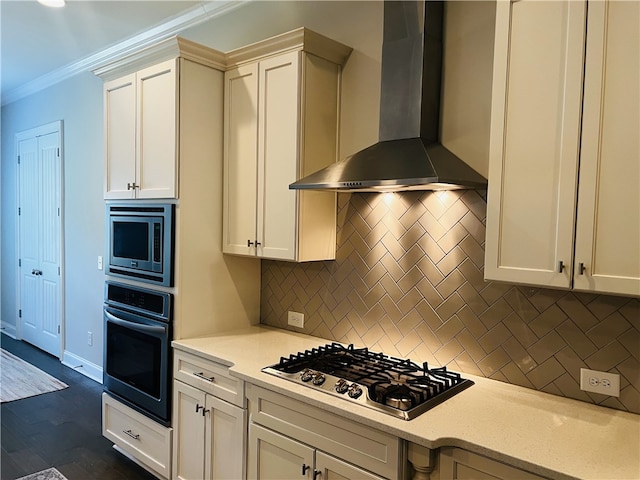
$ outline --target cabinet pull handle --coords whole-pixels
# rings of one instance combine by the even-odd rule
[[[306,465],[307,464],[303,464],[302,467],[302,476],[305,476],[308,469],[309,471],[311,467]]]
[[[579,274],[582,275],[583,275],[586,269],[586,268],[583,262],[579,263]]]
[[[261,245],[261,243],[256,240],[255,243],[256,247]]]
[[[135,184],[135,182],[133,183],[127,183],[127,190],[131,190],[134,189],[139,188],[139,186]]]
[[[247,247],[251,247],[253,244],[253,242],[249,240],[247,240]]]
[[[565,267],[563,261],[559,261],[558,268],[558,273],[562,273]]]
[[[202,409],[202,414],[203,418],[209,411],[210,413],[210,409],[204,409],[204,406]]]
[[[319,474],[320,475],[321,475],[321,471],[319,470],[315,470],[314,468],[313,475],[313,479],[315,480]]]
[[[140,439],[140,435],[138,434],[134,434],[131,429],[127,430],[123,430],[123,433],[127,435],[136,440],[138,440]]]
[[[202,406],[197,403],[196,406],[195,412],[198,413],[200,409],[203,409],[204,411],[204,406]]]
[[[193,375],[197,377],[212,383],[214,382],[215,378],[214,376],[209,377],[204,374],[204,372],[193,372]]]

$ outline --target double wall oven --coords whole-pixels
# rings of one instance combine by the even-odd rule
[[[104,346],[103,383],[105,391],[118,400],[159,423],[168,426],[171,422],[171,342],[173,338],[172,312],[173,308],[173,296],[164,287],[173,286],[173,228],[174,204],[145,204],[134,202],[107,203],[107,231],[108,265],[107,274],[111,277],[105,283],[103,312],[104,318]]]
[[[105,388],[109,393],[133,408],[165,425],[170,425],[171,346],[172,334],[171,314],[172,308],[172,294],[108,281],[105,286],[104,323],[104,354],[103,383]]]

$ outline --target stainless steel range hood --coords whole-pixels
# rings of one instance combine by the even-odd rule
[[[442,69],[443,1],[385,1],[382,58],[379,142],[343,160],[292,183],[290,189],[349,191],[394,191],[417,190],[486,189],[487,180],[439,143],[440,105]]]

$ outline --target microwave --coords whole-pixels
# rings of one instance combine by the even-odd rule
[[[106,273],[113,276],[133,279],[152,284],[173,287],[174,225],[175,206],[171,204],[141,204],[137,202],[126,203],[107,203],[106,208],[107,254]]]

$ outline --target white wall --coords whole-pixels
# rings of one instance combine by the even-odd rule
[[[103,272],[97,270],[96,258],[104,252],[104,203],[102,197],[103,159],[102,112],[102,82],[90,73],[84,73],[26,98],[2,107],[2,312],[2,322],[8,329],[15,327],[18,307],[16,295],[16,261],[18,253],[16,242],[16,204],[17,166],[15,154],[15,133],[58,120],[63,120],[63,154],[64,189],[63,202],[65,255],[64,272],[65,333],[64,348],[77,356],[97,365],[102,365],[102,292],[104,280]],[[87,333],[90,329],[95,334],[93,347],[87,346]]]
[[[102,81],[90,73],[83,73],[29,97],[2,107],[1,212],[2,237],[1,242],[1,319],[4,325],[15,327],[17,314],[16,287],[16,171],[14,136],[18,132],[57,120],[64,121],[64,225],[65,247],[65,358],[102,367],[102,309],[104,273],[97,270],[96,260],[104,251],[103,152]],[[301,26],[305,26],[355,48],[344,70],[340,155],[344,156],[377,141],[380,77],[380,51],[382,27],[382,2],[372,2],[280,2],[261,1],[249,3],[221,18],[215,19],[184,32],[184,37],[224,51],[239,47]],[[90,329],[94,335],[93,347],[87,346],[87,333]]]

